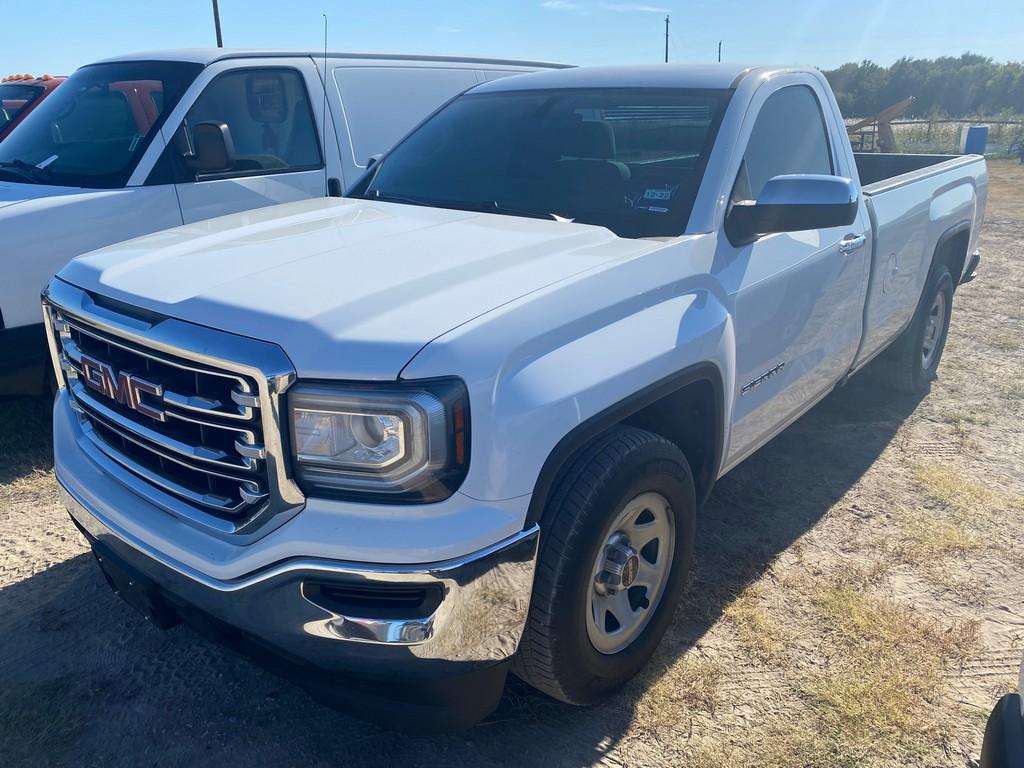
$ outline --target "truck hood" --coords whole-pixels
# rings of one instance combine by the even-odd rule
[[[619,238],[603,228],[569,223],[378,202],[321,198],[265,208],[171,229],[94,252],[69,263],[58,275],[72,284],[122,302],[173,317],[278,344],[291,359],[300,377],[393,380],[424,345],[460,324],[529,293],[613,259],[628,258],[658,247],[660,243]]]

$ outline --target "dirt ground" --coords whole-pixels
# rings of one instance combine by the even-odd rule
[[[165,633],[151,627],[110,592],[57,499],[50,458],[48,404],[39,398],[0,402],[0,766],[317,766],[340,765],[736,766],[971,765],[978,755],[985,718],[996,698],[1013,687],[1024,644],[1024,352],[1024,280],[1018,251],[1024,236],[1024,165],[994,161],[981,277],[957,293],[952,330],[937,383],[921,402],[894,397],[860,375],[721,481],[700,517],[694,581],[658,653],[642,679],[603,705],[580,710],[553,702],[513,680],[497,713],[469,733],[439,737],[409,737],[367,724],[316,704],[302,691],[180,628]]]

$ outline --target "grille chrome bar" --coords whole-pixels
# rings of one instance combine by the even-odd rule
[[[240,457],[236,460],[224,451],[202,445],[190,445],[122,416],[119,412],[105,405],[90,393],[85,386],[78,382],[72,382],[69,386],[70,392],[77,402],[91,415],[96,414],[119,432],[125,432],[142,439],[157,450],[222,467],[254,471],[257,467],[246,457]]]
[[[290,477],[281,432],[282,395],[296,378],[289,360],[277,346],[150,313],[127,315],[121,304],[109,308],[104,300],[54,278],[43,297],[44,319],[59,386],[66,392],[83,429],[79,444],[105,472],[164,510],[212,534],[244,545],[284,523],[300,510],[305,498]],[[151,380],[157,393],[145,390],[143,405],[162,411],[162,422],[119,390],[96,387],[96,360],[126,381]],[[82,367],[82,353],[89,353],[89,368]],[[86,369],[93,375],[88,387],[83,373]]]
[[[83,432],[106,456],[131,472],[167,492],[184,498],[196,505],[215,510],[225,514],[235,514],[251,502],[253,495],[246,489],[246,496],[239,494],[241,502],[234,502],[230,498],[210,493],[203,494],[167,478],[156,475],[143,465],[133,460],[103,439],[92,425],[87,422],[83,424]],[[132,440],[131,436],[121,435],[125,440]],[[163,457],[173,462],[171,457]]]
[[[78,368],[81,376],[81,347],[69,336],[71,330],[139,356],[189,373],[222,378],[234,382],[231,392],[233,406],[219,400],[181,394],[171,390],[164,390],[163,401],[183,409],[215,415],[230,419],[249,421],[254,419],[254,409],[259,408],[259,400],[251,390],[251,384],[243,377],[225,374],[213,369],[186,364],[127,344],[61,315],[60,319],[69,332],[61,331],[62,346],[65,354]],[[247,395],[251,397],[241,402],[233,395],[237,391],[240,396]],[[227,406],[229,410],[220,410]]]

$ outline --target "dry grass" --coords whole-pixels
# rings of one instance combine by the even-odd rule
[[[920,462],[912,465],[915,480],[926,494],[952,512],[964,515],[973,515],[978,513],[989,514],[1021,505],[1021,497],[1011,497],[986,487],[966,476],[963,471],[951,465],[931,462]]]
[[[667,665],[651,665],[641,681],[632,685],[641,693],[636,712],[636,722],[639,726],[651,729],[679,727],[692,712],[714,714],[720,703],[720,687],[723,671],[718,662],[704,658],[692,658],[687,656]]]
[[[726,765],[747,768],[808,768],[812,766],[829,766],[833,768],[851,768],[862,764],[855,754],[849,752],[844,744],[834,738],[830,732],[819,727],[813,727],[805,722],[775,719],[759,724],[757,728],[743,730],[729,743],[712,745],[698,751],[686,764],[702,768],[721,768]]]
[[[992,347],[997,350],[1003,352],[1014,352],[1021,349],[1021,339],[1016,333],[1002,333],[993,337],[990,342]]]
[[[896,751],[908,756],[923,755],[944,738],[940,725],[947,718],[944,674],[951,666],[962,663],[978,648],[978,625],[975,621],[943,623],[891,598],[878,596],[842,580],[824,584],[812,598],[826,624],[826,635],[835,655],[824,673],[812,680],[805,689],[815,710],[849,753],[891,757]]]
[[[840,580],[836,583],[825,585],[815,596],[816,606],[831,626],[831,634],[842,641],[842,645],[849,649],[863,649],[875,654],[901,653],[930,655],[943,659],[963,659],[976,648],[978,627],[976,622],[956,622],[945,624],[891,598],[873,594]]]
[[[732,627],[740,643],[757,658],[762,661],[778,660],[783,652],[788,634],[764,606],[763,590],[757,585],[753,585],[745,590],[725,609],[724,617]]]
[[[936,515],[926,510],[920,510],[914,513],[904,510],[898,515],[899,535],[892,549],[894,555],[903,561],[915,565],[929,565],[940,559],[952,556],[963,557],[980,545],[978,537],[966,529],[963,525]]]
[[[934,705],[941,681],[941,668],[931,663],[905,666],[899,661],[862,658],[837,665],[807,689],[824,722],[833,730],[838,740],[850,745],[850,752],[890,756],[897,750],[909,755],[923,755],[936,735],[938,725],[934,712],[929,712],[927,704]]]

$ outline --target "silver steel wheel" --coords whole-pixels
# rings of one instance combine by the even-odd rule
[[[659,493],[649,492],[636,496],[626,504],[606,531],[605,538],[594,564],[586,616],[588,637],[596,650],[604,654],[614,654],[629,646],[649,622],[660,602],[672,566],[675,538],[675,518],[667,499]]]
[[[923,371],[929,369],[934,361],[942,336],[946,320],[946,301],[945,294],[940,291],[936,295],[926,319],[924,335],[921,352],[921,362]]]

